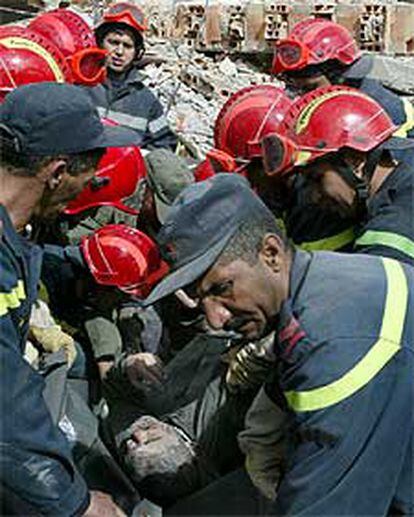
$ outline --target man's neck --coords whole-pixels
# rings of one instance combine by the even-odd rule
[[[0,202],[6,209],[14,227],[18,232],[22,231],[29,222],[37,206],[42,193],[40,186],[32,177],[27,177],[13,176],[3,172],[0,169]]]
[[[113,71],[109,67],[107,71],[108,75],[108,80],[110,81],[111,85],[115,87],[118,86],[122,85],[125,80],[129,74],[131,67],[126,70],[120,73]]]

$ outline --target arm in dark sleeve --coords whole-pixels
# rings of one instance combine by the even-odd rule
[[[152,104],[149,113],[149,117],[146,135],[142,146],[149,149],[154,148],[170,148],[174,151],[177,144],[177,137],[170,128],[161,104],[157,98],[148,90],[152,98]]]
[[[57,515],[78,515],[85,511],[89,503],[88,488],[73,463],[69,446],[63,434],[53,423],[43,398],[44,383],[42,377],[30,367],[22,357],[19,347],[19,338],[11,314],[11,309],[0,317],[0,345],[1,387],[0,394],[2,417],[0,432],[0,482],[12,492],[42,513]]]
[[[289,449],[285,474],[278,488],[276,500],[268,510],[271,515],[313,516],[320,515],[387,515],[404,464],[410,453],[411,428],[404,423],[412,416],[413,394],[412,387],[413,363],[410,351],[402,349],[372,378],[362,366],[370,356],[370,352],[373,348],[373,339],[354,337],[329,340],[329,346],[320,348],[295,365],[295,373],[285,379],[283,388],[296,421],[288,433]],[[360,364],[362,375],[357,379],[351,375]],[[383,346],[397,348],[398,344],[388,340]],[[367,382],[361,386],[359,382],[365,375]],[[395,439],[395,429],[398,429],[398,440]],[[299,350],[303,341],[295,345]]]

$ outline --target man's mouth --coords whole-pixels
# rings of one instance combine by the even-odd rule
[[[244,338],[248,337],[253,334],[257,332],[256,320],[249,316],[240,316],[233,319],[229,324],[224,327],[224,330],[231,331],[235,332]]]

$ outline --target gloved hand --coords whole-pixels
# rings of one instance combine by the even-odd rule
[[[45,352],[52,353],[57,351],[63,348],[66,356],[69,368],[72,366],[77,354],[75,346],[74,339],[68,334],[63,331],[59,325],[57,325],[53,317],[47,304],[41,300],[37,300],[32,309],[30,320],[30,336]]]
[[[226,377],[227,388],[233,393],[245,391],[256,387],[262,384],[266,379],[275,361],[275,357],[272,351],[272,347],[274,338],[274,332],[261,341],[256,343],[249,343],[241,348],[230,361]]]
[[[45,352],[54,353],[63,347],[69,368],[72,366],[76,358],[77,351],[75,347],[74,340],[70,335],[63,332],[59,325],[56,325],[45,328],[33,326],[30,327],[31,334],[35,339],[38,345],[40,345]]]

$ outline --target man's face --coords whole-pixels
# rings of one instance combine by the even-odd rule
[[[95,174],[95,168],[93,167],[75,176],[70,175],[67,171],[63,172],[55,189],[47,188],[46,189],[42,198],[38,214],[35,214],[41,219],[53,219],[60,213],[61,213],[69,201],[75,198],[86,186]]]
[[[216,330],[232,330],[241,334],[246,340],[255,341],[268,334],[272,329],[275,317],[279,311],[281,303],[287,295],[288,272],[283,266],[277,273],[273,270],[271,261],[259,255],[256,264],[251,265],[240,259],[234,261],[226,265],[221,265],[219,260],[201,280],[198,286],[198,295],[209,325]]]
[[[334,165],[327,160],[317,161],[317,165],[311,165],[306,168],[302,168],[302,172],[309,177],[310,193],[313,202],[330,211],[338,214],[342,217],[352,217],[356,215],[357,209],[357,198],[355,190],[344,180],[336,170]]]
[[[135,47],[135,43],[133,38],[129,31],[124,30],[120,31],[111,31],[105,36],[102,43],[102,47],[109,52],[107,59],[107,65],[109,69],[116,73],[122,73],[129,69],[134,60],[136,51]]]
[[[174,427],[159,420],[151,416],[142,416],[133,425],[133,430],[131,435],[125,444],[125,460],[130,469],[134,479],[138,482],[147,477],[157,475],[176,474],[185,464],[191,464],[194,456],[194,452],[190,444],[184,440]]]

